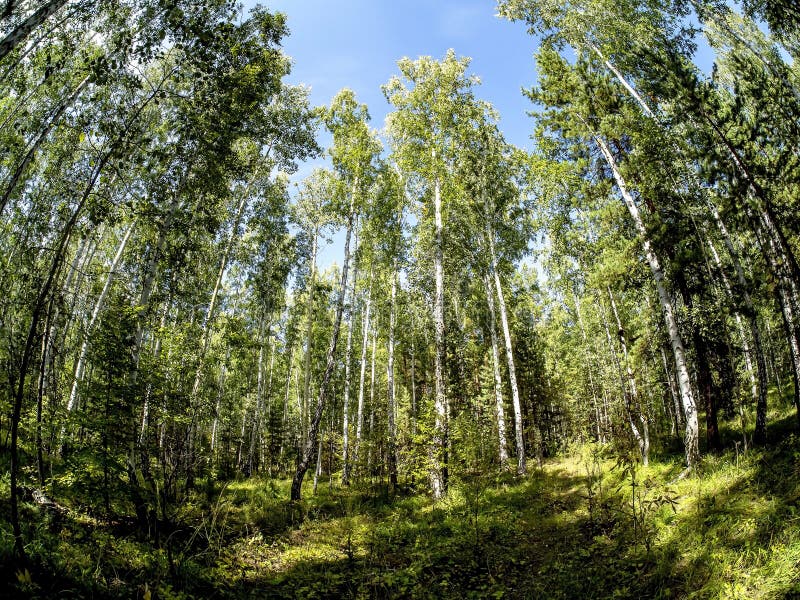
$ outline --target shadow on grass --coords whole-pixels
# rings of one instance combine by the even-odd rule
[[[329,520],[327,533],[320,524],[310,524],[307,533],[287,540],[289,551],[237,556],[250,567],[228,578],[224,593],[230,597],[319,598],[560,598],[655,597],[655,559],[648,560],[629,540],[630,534],[622,521],[613,525],[615,537],[597,536],[584,507],[584,477],[548,468],[521,482],[495,484],[480,478],[459,482],[447,499],[436,503],[416,497],[400,498],[390,505],[359,504],[353,514]]]
[[[240,598],[500,598],[654,597],[649,571],[654,566],[628,547],[630,535],[624,523],[613,524],[613,535],[597,536],[585,510],[584,477],[551,467],[520,481],[478,477],[455,482],[451,494],[439,503],[418,495],[399,495],[390,500],[366,489],[334,490],[309,501],[305,521],[284,524],[283,528],[249,528],[249,536],[242,533],[220,537],[216,550],[203,549],[200,543],[169,555],[169,549],[148,547],[144,542],[115,536],[112,529],[65,517],[57,525],[40,516],[35,538],[42,544],[35,556],[52,558],[30,568],[30,583],[19,579],[22,567],[5,560],[0,574],[4,581],[15,582],[15,597],[143,597],[146,589],[155,597]]]
[[[730,451],[719,457],[707,458],[699,473],[683,485],[691,501],[661,547],[662,554],[675,560],[668,578],[688,590],[703,590],[701,597],[742,598],[800,598],[800,440],[796,433],[796,415],[791,415],[770,425],[769,437],[774,443],[763,448],[752,449],[746,457]]]
[[[750,597],[758,593],[770,598],[797,597],[800,544],[797,529],[800,463],[797,438],[789,434],[791,416],[771,429],[770,436],[782,442],[740,458],[732,452],[708,458],[702,472],[675,484],[682,503],[677,515],[665,507],[649,515],[653,543],[648,551],[642,540],[642,523],[634,524],[623,476],[604,467],[607,484],[603,494],[591,489],[590,479],[579,463],[554,462],[522,479],[476,475],[454,480],[450,495],[438,502],[408,490],[391,497],[381,487],[320,488],[320,494],[299,505],[287,505],[285,485],[251,480],[208,489],[199,509],[184,516],[193,525],[158,548],[121,530],[68,515],[59,522],[28,505],[25,509],[27,539],[34,539],[40,563],[31,568],[29,583],[20,567],[5,559],[0,567],[0,585],[15,589],[16,597],[144,597],[147,589],[153,598],[195,597],[200,598],[617,598]],[[663,485],[680,470],[679,461],[659,463],[654,469]]]

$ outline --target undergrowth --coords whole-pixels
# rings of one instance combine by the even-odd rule
[[[390,496],[385,488],[358,484],[346,489],[321,485],[317,495],[296,506],[286,503],[289,481],[253,479],[223,483],[203,481],[182,508],[171,530],[155,544],[124,521],[100,521],[71,507],[66,513],[45,510],[30,501],[22,505],[31,564],[22,566],[12,562],[13,541],[7,523],[0,530],[0,588],[8,591],[4,597],[273,598],[800,598],[800,439],[790,432],[772,446],[743,453],[737,448],[705,459],[694,473],[676,480],[682,469],[678,458],[658,457],[646,468],[633,459],[597,445],[584,446],[521,479],[473,472],[454,480],[447,496],[439,502],[402,488]],[[7,499],[8,477],[0,479],[0,490]]]

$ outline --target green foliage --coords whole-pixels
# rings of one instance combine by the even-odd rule
[[[34,565],[26,570],[5,562],[1,573],[17,593],[27,596],[73,591],[121,598],[146,590],[159,597],[194,597],[222,593],[238,597],[253,594],[295,598],[298,590],[310,597],[434,596],[439,597],[526,597],[532,594],[553,598],[683,597],[690,595],[713,598],[750,597],[757,593],[776,598],[796,590],[795,562],[800,555],[800,539],[794,529],[800,469],[795,436],[789,434],[781,444],[737,458],[732,451],[704,463],[701,473],[675,480],[678,463],[653,461],[647,469],[598,445],[581,447],[578,454],[552,461],[528,478],[497,477],[478,471],[463,474],[441,502],[419,495],[398,495],[389,502],[377,488],[326,489],[306,502],[301,522],[291,515],[285,499],[289,482],[261,479],[201,484],[183,506],[178,527],[163,538],[161,547],[142,543],[122,524],[94,520],[75,510],[60,512],[32,504],[26,509],[30,518],[42,521],[31,550]]]
[[[796,11],[782,1],[744,1],[744,15],[721,2],[501,0],[499,14],[524,21],[539,38],[536,84],[525,94],[535,103],[533,155],[506,144],[495,109],[477,97],[467,57],[402,59],[383,92],[394,109],[382,134],[369,129],[369,110],[346,88],[321,109],[308,106],[308,90],[283,83],[291,62],[281,49],[287,17],[257,6],[246,18],[232,0],[40,3],[56,10],[0,50],[0,483],[0,580],[20,596],[176,597],[766,597],[796,594],[800,548],[795,526],[800,464],[787,419],[790,400],[800,407],[798,380],[800,182]],[[688,397],[699,392],[709,454],[688,474],[676,465],[682,434],[697,417]],[[287,475],[313,466],[318,446],[322,482],[305,501],[286,504]],[[316,170],[293,190],[289,178],[301,161],[322,154],[314,135],[323,126],[331,133],[330,168]],[[358,243],[351,263],[318,269],[324,249],[343,225]],[[516,477],[500,467],[511,439],[515,450],[548,460],[534,475]],[[717,55],[713,72],[706,77],[692,59],[701,32]],[[34,3],[6,2],[3,24],[11,33]],[[348,357],[337,351],[339,324],[347,310]],[[335,482],[347,459],[352,461],[351,486],[341,490]],[[496,294],[502,328],[489,308]],[[508,361],[495,359],[501,336]]]

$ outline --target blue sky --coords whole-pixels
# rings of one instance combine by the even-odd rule
[[[312,104],[327,104],[343,86],[355,90],[358,99],[368,105],[374,127],[380,129],[390,108],[379,87],[397,72],[396,61],[405,56],[413,58],[424,55],[442,58],[450,47],[460,56],[471,57],[470,73],[480,76],[482,83],[476,90],[477,96],[492,103],[501,115],[501,127],[508,142],[531,149],[532,120],[525,113],[532,107],[521,91],[521,87],[530,87],[535,81],[534,53],[536,40],[527,34],[525,26],[496,18],[494,0],[349,0],[338,2],[327,0],[275,0],[260,3],[270,10],[284,12],[287,16],[290,34],[283,42],[284,51],[293,59],[293,68],[288,83],[310,85]],[[339,234],[321,255],[321,267],[341,261],[342,241]],[[301,179],[315,167],[326,163],[323,159],[304,164],[293,180]],[[249,0],[244,2],[245,10],[257,3]]]
[[[293,70],[287,81],[293,84],[304,84],[311,88],[311,102],[315,105],[327,105],[335,94],[345,86],[354,90],[358,99],[369,106],[373,127],[380,129],[390,108],[379,88],[397,71],[396,61],[405,56],[413,58],[424,55],[442,58],[450,47],[460,56],[471,57],[470,73],[480,77],[482,84],[475,90],[477,96],[491,103],[500,114],[500,126],[508,142],[530,150],[533,122],[526,112],[532,109],[530,101],[522,95],[521,88],[531,86],[537,81],[533,56],[536,50],[536,40],[528,34],[524,24],[510,22],[496,17],[494,0],[298,0],[274,0],[261,2],[269,10],[286,13],[290,34],[283,42],[284,51],[293,59]],[[333,242],[321,251],[320,264],[323,268],[342,259],[343,234],[333,236]],[[702,70],[710,71],[712,56],[701,39],[700,50],[696,59]],[[325,165],[327,161],[323,158],[303,164],[292,180],[299,181],[315,167]],[[256,4],[255,0],[244,0],[245,11]],[[328,139],[320,135],[323,145]]]
[[[530,105],[520,92],[521,87],[531,85],[535,78],[533,57],[535,40],[527,35],[524,25],[497,19],[493,0],[406,0],[399,2],[384,0],[349,0],[342,2],[319,0],[274,0],[264,4],[270,9],[286,13],[291,33],[284,43],[285,52],[295,60],[289,82],[306,84],[312,87],[312,103],[328,104],[335,93],[345,86],[353,89],[360,100],[368,104],[375,128],[380,128],[389,108],[379,88],[397,71],[396,61],[404,56],[415,58],[422,55],[441,57],[452,47],[458,55],[472,57],[471,72],[481,77],[483,84],[476,90],[479,96],[491,102],[501,112],[503,129],[509,141],[518,145],[529,146],[531,123],[524,113]]]

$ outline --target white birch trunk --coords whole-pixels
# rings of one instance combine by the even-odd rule
[[[299,501],[301,496],[301,486],[312,456],[317,439],[318,429],[326,403],[331,378],[335,364],[335,355],[338,342],[347,286],[350,256],[350,245],[355,215],[355,199],[358,188],[358,179],[356,177],[351,194],[344,248],[344,256],[341,279],[336,304],[336,310],[331,338],[326,357],[326,365],[318,396],[314,414],[309,427],[308,439],[302,451],[302,455],[292,482],[290,495],[291,501]]]
[[[649,461],[649,448],[650,444],[649,435],[649,430],[646,416],[643,412],[639,398],[634,374],[631,367],[627,346],[627,341],[611,288],[607,285],[607,290],[610,300],[612,310],[618,329],[618,337],[623,354],[623,359],[632,402],[627,407],[629,412],[632,425],[633,425],[633,410],[635,410],[641,425],[641,431],[634,427],[634,431],[638,443],[643,465],[648,467]]]
[[[597,440],[601,443],[605,443],[604,423],[600,403],[597,398],[596,387],[593,372],[594,364],[590,364],[587,372],[592,399],[596,422],[596,434]],[[575,304],[578,324],[581,334],[584,347],[585,356],[588,363],[594,363],[593,356],[589,347],[588,338],[582,315],[580,301],[576,292],[573,296]]]
[[[487,298],[487,303],[490,317],[489,322],[490,336],[492,348],[492,362],[494,378],[495,401],[498,432],[498,446],[499,458],[501,469],[506,469],[508,462],[508,454],[506,436],[506,429],[503,398],[502,391],[502,380],[500,370],[498,344],[496,329],[496,319],[494,303],[494,292],[488,274],[484,278],[484,285]]]
[[[590,41],[587,42],[590,49],[597,54],[607,68],[612,72],[619,82],[629,93],[639,105],[646,116],[652,118],[654,115],[653,111],[641,96],[609,59],[606,58],[602,52],[596,45]]]
[[[347,314],[347,321],[346,325],[348,330],[345,353],[345,370],[343,395],[342,458],[342,466],[341,483],[345,486],[349,485],[350,466],[349,461],[349,401],[351,381],[351,367],[353,332],[354,316],[356,304],[356,287],[358,276],[358,266],[357,261],[354,261],[352,284],[350,296],[350,304]],[[355,245],[358,249],[358,236],[356,231],[356,241]]]
[[[736,306],[734,294],[730,284],[725,277],[720,258],[709,238],[709,242],[714,259],[723,276],[727,292],[736,309],[735,316],[742,341],[746,366],[751,382],[751,390],[756,406],[756,424],[754,434],[754,438],[757,443],[763,443],[766,438],[767,384],[767,371],[763,345],[756,312],[749,292],[749,288],[739,256],[724,222],[716,207],[711,201],[707,203],[734,266],[738,282],[753,343],[752,352],[749,346],[748,341],[741,324],[740,312]],[[754,374],[751,357],[754,353],[756,361],[756,371]]]
[[[370,387],[370,395],[369,408],[370,412],[369,429],[370,439],[373,440],[372,434],[374,430],[375,406],[375,391],[376,359],[377,333],[377,320],[374,320],[372,331],[371,354]],[[367,461],[367,474],[370,474],[372,455],[372,448],[368,446]]]
[[[694,466],[699,456],[699,434],[697,410],[691,386],[685,350],[675,317],[672,301],[665,287],[665,276],[659,260],[654,252],[644,224],[634,199],[628,190],[627,186],[606,143],[596,135],[595,140],[613,175],[637,231],[641,238],[647,261],[654,278],[659,300],[661,304],[668,336],[673,351],[686,426],[684,439],[686,463],[689,468]]]
[[[250,473],[254,472],[254,464],[257,451],[262,447],[262,440],[261,436],[263,415],[265,411],[264,406],[265,371],[264,360],[264,352],[265,346],[269,341],[271,334],[270,330],[271,325],[266,326],[267,332],[265,337],[264,332],[264,316],[262,315],[259,334],[259,351],[257,361],[257,371],[256,404],[253,425],[251,429],[250,440],[250,445],[248,455],[248,464]],[[271,358],[275,353],[270,345],[270,352]]]
[[[316,228],[313,234],[312,249],[308,290],[308,298],[306,320],[306,347],[304,357],[304,381],[302,397],[300,408],[301,436],[301,445],[305,444],[307,429],[307,419],[308,407],[310,403],[311,385],[311,365],[312,351],[314,290],[316,283],[316,265],[318,249],[318,240],[319,232]]]
[[[313,495],[316,495],[318,487],[318,483],[322,470],[322,438],[320,435],[317,445],[317,452],[316,465],[314,473],[313,484]]]
[[[210,344],[216,307],[221,286],[228,264],[229,260],[239,234],[238,231],[241,220],[246,207],[249,194],[245,190],[237,207],[232,227],[220,264],[215,283],[203,323],[203,332],[200,345],[200,355],[190,398],[197,398],[202,376],[202,366]]]
[[[433,496],[437,499],[442,497],[447,489],[448,471],[448,457],[447,453],[448,443],[448,411],[445,381],[444,365],[446,358],[444,312],[442,214],[441,182],[437,175],[434,184],[434,269],[435,289],[433,313],[435,340],[435,399],[434,403],[435,419],[431,452],[431,481]],[[434,150],[433,155],[434,161],[436,157]]]
[[[395,315],[397,284],[397,261],[395,257],[395,265],[393,270],[390,297],[390,308],[387,355],[387,377],[388,423],[389,442],[388,453],[390,486],[394,489],[397,485],[396,429],[395,416],[395,394],[394,363],[395,329],[396,313]]]
[[[371,283],[367,295],[365,311],[362,324],[363,334],[360,368],[359,389],[356,422],[356,435],[352,463],[358,466],[360,446],[362,436],[365,386],[366,366],[370,322],[371,300],[372,285]],[[370,275],[370,281],[372,281],[372,275]]]
[[[598,302],[599,312],[606,335],[609,356],[613,365],[617,372],[620,394],[623,400],[624,408],[624,412],[634,438],[641,451],[643,444],[643,437],[633,418],[633,412],[631,408],[629,391],[627,388],[625,375],[617,353],[610,330],[607,315],[602,301],[598,298]]]
[[[148,382],[143,406],[141,426],[138,441],[140,446],[144,444],[147,429],[149,425],[150,413],[150,401],[152,393],[152,382]],[[160,358],[162,342],[160,334],[155,340],[153,352],[154,358],[154,364],[157,364]],[[160,331],[165,328],[172,300],[168,300],[164,309],[159,326]]]
[[[498,300],[498,304],[505,345],[515,423],[515,437],[517,457],[517,473],[523,475],[527,470],[521,405],[517,383],[510,329],[508,321],[507,311],[501,282],[497,268],[497,263],[494,245],[493,232],[487,222],[487,236],[490,253],[490,265]],[[532,423],[534,434],[536,438],[535,445],[537,460],[541,465],[541,450],[539,446],[537,425]]]
[[[286,441],[289,431],[289,401],[291,385],[291,380],[293,372],[293,366],[292,362],[293,356],[293,345],[290,345],[287,358],[287,373],[282,413],[282,427],[279,451],[279,459],[282,460]]]
[[[415,353],[414,330],[413,312],[411,318],[411,345],[410,349],[411,359],[411,428],[412,438],[416,437],[417,425],[416,389],[415,376]]]
[[[102,290],[96,301],[85,331],[75,368],[71,390],[67,406],[68,414],[77,409],[80,383],[83,377],[90,335],[105,304],[106,299],[114,280],[116,272],[128,242],[136,225],[135,220],[127,229],[120,242],[116,253],[109,268],[109,272]]]
[[[767,247],[761,244],[770,269],[778,281],[778,300],[782,307],[787,329],[787,338],[791,355],[795,390],[794,399],[800,420],[800,324],[796,320],[800,311],[800,292],[797,288],[796,276],[797,272],[793,256],[781,231],[774,221],[762,189],[753,178],[748,168],[717,123],[704,112],[702,116],[717,135],[727,150],[733,163],[745,178],[758,206],[758,217],[767,232]],[[637,102],[646,116],[653,117],[653,112],[633,87],[592,42],[587,42],[589,46],[603,61],[629,93]],[[762,384],[757,405],[756,437],[760,442],[765,434],[766,387]],[[765,365],[763,370],[759,369],[760,383],[766,384]],[[717,224],[721,222],[716,215]],[[724,234],[725,240],[730,239]]]
[[[662,363],[666,379],[670,392],[672,400],[672,404],[673,422],[671,426],[671,433],[675,435],[679,432],[682,427],[682,414],[680,401],[671,370],[669,369],[665,351],[663,347],[660,347],[660,352],[662,359]]]

